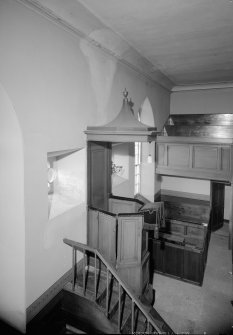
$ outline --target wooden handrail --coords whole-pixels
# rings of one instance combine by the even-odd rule
[[[98,256],[100,260],[104,263],[106,267],[112,274],[115,277],[119,284],[125,291],[131,299],[132,301],[132,306],[136,305],[144,315],[147,319],[147,323],[151,325],[155,329],[158,334],[163,334],[164,332],[158,328],[158,327],[154,321],[154,320],[148,313],[148,311],[138,298],[134,296],[131,289],[119,276],[117,272],[113,267],[111,264],[109,264],[98,250],[91,247],[85,244],[78,242],[65,238],[64,237],[63,242],[66,244],[70,246],[74,249],[79,250],[83,252],[86,251],[93,253]]]

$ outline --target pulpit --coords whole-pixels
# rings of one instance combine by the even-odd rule
[[[132,110],[133,104],[131,100],[128,100],[128,94],[125,90],[122,108],[120,112],[113,121],[104,126],[87,127],[86,131],[88,143],[88,216],[87,239],[88,244],[93,247],[99,249],[110,263],[115,265],[121,277],[133,290],[137,296],[141,296],[148,286],[149,282],[149,263],[148,238],[148,233],[145,229],[144,217],[144,213],[138,211],[145,204],[136,199],[120,197],[115,197],[111,195],[111,150],[113,142],[150,142],[155,140],[157,135],[156,128],[145,125],[136,119]]]

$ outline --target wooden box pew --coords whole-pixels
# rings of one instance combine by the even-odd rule
[[[209,222],[210,218],[210,206],[208,201],[171,196],[162,195],[161,198],[164,202],[165,212],[165,226],[160,228],[159,233],[159,239],[153,239],[153,249],[152,253],[154,270],[157,272],[176,277],[177,278],[200,285],[202,285],[207,257],[208,248],[210,236],[210,226]]]

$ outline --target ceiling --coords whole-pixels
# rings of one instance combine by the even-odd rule
[[[148,60],[152,63],[155,70],[158,69],[176,85],[233,83],[233,0],[118,0],[76,0],[80,2],[96,16],[106,25],[121,36],[135,49]]]

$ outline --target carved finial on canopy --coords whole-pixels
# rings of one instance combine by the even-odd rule
[[[128,92],[125,87],[123,94],[124,98],[124,101],[128,101],[128,97],[127,99],[128,95]]]

